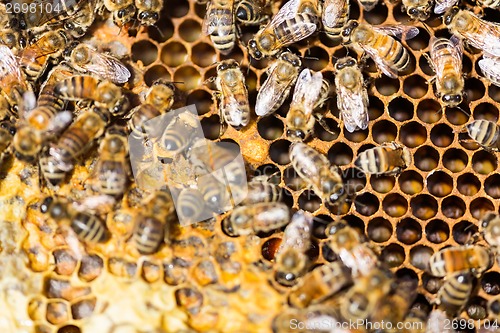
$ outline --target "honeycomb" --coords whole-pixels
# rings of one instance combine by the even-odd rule
[[[429,306],[443,282],[424,271],[430,256],[442,247],[469,243],[478,230],[479,219],[488,211],[499,212],[500,184],[497,155],[461,139],[462,127],[472,119],[499,120],[500,88],[489,84],[477,71],[481,51],[465,48],[463,61],[467,99],[460,107],[443,109],[435,97],[431,81],[434,75],[425,57],[430,36],[449,36],[439,16],[433,16],[426,23],[414,22],[402,11],[400,3],[381,1],[371,12],[365,12],[352,1],[350,18],[374,24],[400,23],[418,26],[420,35],[402,43],[411,53],[413,68],[397,79],[380,76],[374,63],[368,59],[363,67],[368,79],[370,126],[350,134],[342,127],[333,91],[323,109],[330,132],[318,125],[308,144],[327,156],[331,163],[341,167],[344,180],[356,189],[356,197],[335,210],[326,207],[297,175],[290,164],[284,127],[287,107],[280,108],[274,115],[258,119],[253,115],[249,126],[239,132],[231,127],[221,129],[219,114],[213,99],[215,68],[218,61],[230,58],[237,60],[245,73],[250,102],[254,106],[259,86],[264,82],[270,59],[250,60],[245,45],[259,27],[242,27],[240,42],[229,55],[221,55],[201,29],[206,6],[193,1],[173,0],[167,3],[156,26],[141,29],[134,35],[121,30],[110,21],[102,22],[88,36],[89,40],[117,41],[126,47],[134,73],[131,89],[151,84],[160,78],[175,82],[181,93],[177,105],[196,105],[205,134],[210,139],[237,142],[248,165],[249,176],[277,173],[286,195],[285,201],[291,208],[309,211],[316,217],[310,254],[316,265],[336,259],[325,243],[324,228],[327,223],[341,217],[368,236],[370,243],[380,250],[380,259],[400,277],[409,277],[419,281],[417,301]],[[271,332],[274,318],[288,308],[287,297],[290,288],[275,283],[272,268],[274,253],[283,235],[282,231],[235,238],[227,236],[220,228],[221,218],[178,229],[171,245],[150,256],[141,256],[129,241],[133,217],[140,209],[141,192],[132,184],[117,209],[106,212],[106,222],[113,238],[104,245],[75,246],[68,243],[62,231],[39,212],[39,199],[52,190],[39,187],[37,167],[14,159],[2,171],[0,185],[0,205],[2,213],[0,245],[1,308],[0,325],[2,332],[72,333],[89,332]],[[399,142],[411,150],[414,162],[399,175],[376,177],[362,174],[354,166],[355,156],[367,149],[392,140]],[[304,67],[320,72],[333,84],[335,59],[353,53],[321,33],[288,48],[302,56]],[[463,318],[483,319],[489,316],[486,303],[500,293],[500,274],[497,262],[477,282],[478,287],[461,314]],[[79,201],[88,194],[85,184],[95,152],[73,174],[57,193]],[[498,13],[485,10],[486,19],[498,20]]]

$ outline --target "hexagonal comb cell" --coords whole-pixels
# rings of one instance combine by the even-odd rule
[[[260,117],[255,114],[256,99],[281,53],[258,60],[249,55],[249,42],[279,9],[291,1],[276,1],[264,13],[271,15],[252,25],[243,25],[234,16],[236,41],[231,51],[223,52],[213,41],[204,22],[216,1],[165,0],[157,21],[148,27],[140,24],[146,12],[136,13],[132,20],[120,27],[105,19],[110,13],[105,5],[96,13],[99,17],[84,37],[70,40],[87,43],[107,57],[114,54],[113,41],[126,46],[119,59],[131,74],[129,82],[119,84],[121,92],[130,99],[122,115],[112,114],[109,126],[75,163],[64,182],[56,190],[39,181],[36,167],[57,141],[64,128],[43,133],[48,142],[33,161],[23,161],[13,147],[1,152],[0,205],[13,230],[0,225],[11,237],[7,243],[0,234],[0,264],[12,241],[28,255],[30,274],[41,279],[41,291],[29,298],[27,312],[35,332],[57,333],[132,331],[184,332],[205,331],[280,331],[276,318],[291,311],[298,319],[303,313],[293,307],[288,295],[323,265],[345,260],[329,246],[333,226],[341,220],[357,232],[361,243],[375,249],[377,260],[390,267],[394,281],[419,280],[417,300],[407,308],[427,316],[445,280],[429,275],[429,259],[443,247],[478,243],[485,246],[480,222],[487,213],[499,212],[500,184],[497,152],[469,141],[464,127],[474,120],[499,121],[500,88],[484,79],[479,65],[483,52],[466,44],[462,62],[465,85],[462,103],[456,106],[445,106],[438,94],[434,70],[428,59],[430,38],[452,36],[438,14],[423,22],[412,22],[400,2],[380,1],[370,12],[351,0],[349,18],[374,25],[399,24],[417,27],[419,34],[412,39],[398,38],[409,54],[410,65],[395,78],[383,74],[378,63],[340,40],[332,38],[322,29],[306,39],[282,49],[299,56],[301,67],[321,72],[330,85],[322,106],[311,111],[311,136],[303,142],[326,158],[322,176],[337,167],[345,196],[337,205],[326,202],[320,188],[313,186],[316,174],[301,177],[291,164],[289,148],[295,140],[287,136],[294,83],[290,84],[290,94],[273,114]],[[304,250],[307,266],[294,288],[275,283],[276,254],[284,245],[284,226],[237,237],[231,236],[223,222],[233,218],[233,209],[214,213],[214,218],[183,227],[166,220],[158,252],[145,256],[139,254],[134,242],[139,217],[154,218],[158,212],[146,212],[143,208],[151,192],[141,189],[138,182],[128,177],[125,194],[110,199],[99,195],[93,176],[104,154],[99,147],[114,125],[126,127],[135,107],[150,101],[147,93],[160,82],[175,85],[175,108],[194,104],[206,139],[235,142],[243,153],[248,181],[260,176],[277,186],[282,203],[293,213],[300,209],[312,215],[312,223],[307,233],[310,245]],[[56,221],[40,212],[41,200],[54,193],[69,200],[71,210],[86,210],[82,204],[88,198],[113,202],[110,207],[88,209],[100,217],[111,234],[109,242],[96,244],[80,240],[64,227],[67,221]],[[368,91],[368,128],[351,132],[345,128],[346,115],[339,111],[339,92],[335,84],[339,59],[348,56],[355,58],[363,74],[363,86]],[[228,125],[220,109],[227,96],[221,96],[216,64],[230,58],[239,63],[248,90],[250,117],[248,126],[238,129]],[[394,142],[402,146],[412,160],[398,172],[380,175],[366,175],[353,164],[361,152]],[[483,320],[489,315],[489,301],[500,294],[498,263],[475,280],[475,294],[464,304],[461,318]],[[64,109],[77,116],[100,104],[92,100],[65,101]],[[131,314],[125,323],[113,316],[121,307],[147,309],[151,315]],[[144,139],[145,149],[153,160],[163,143]],[[13,114],[2,112],[1,120],[17,121],[18,130],[24,121],[18,121],[20,108],[15,106]],[[46,72],[32,85],[37,97],[48,76]],[[374,156],[372,163],[395,163],[391,156]],[[3,99],[9,98],[0,79],[0,109],[4,111]],[[485,8],[484,20],[498,21],[498,15]],[[213,308],[232,317],[232,321],[218,320]],[[51,71],[63,58],[54,55],[48,66]],[[75,73],[96,77],[96,73],[74,69]],[[176,154],[177,158],[191,161],[189,154]],[[327,301],[345,301],[338,294]],[[132,6],[139,8],[145,1],[135,0]],[[14,50],[15,59],[22,58],[22,51]],[[233,11],[244,2],[235,1]],[[387,294],[395,297],[397,289]]]

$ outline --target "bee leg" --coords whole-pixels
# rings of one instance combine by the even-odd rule
[[[339,132],[339,130],[335,130],[330,127],[326,122],[323,115],[321,114],[315,114],[315,117],[318,122],[323,128],[326,131],[331,134],[335,136],[338,136]]]
[[[216,107],[218,111],[219,115],[220,124],[219,137],[221,137],[226,130],[227,128],[227,124],[226,124],[222,110],[220,107],[220,101],[222,97],[222,95],[220,92],[216,91],[217,92],[213,92],[213,100]]]

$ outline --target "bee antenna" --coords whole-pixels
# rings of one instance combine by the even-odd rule
[[[459,106],[457,106],[455,107],[469,117],[471,117],[471,114]]]
[[[165,35],[164,34],[156,24],[150,25],[153,27],[159,32],[161,38],[164,39],[165,39]]]

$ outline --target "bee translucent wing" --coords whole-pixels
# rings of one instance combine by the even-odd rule
[[[272,19],[268,26],[273,26],[273,27],[281,24],[287,20],[293,18],[297,15],[299,6],[300,4],[300,0],[290,0],[282,6],[282,8],[276,14]]]
[[[289,29],[290,32],[280,37],[278,45],[275,47],[279,48],[283,46],[288,45],[306,38],[313,34],[318,28],[317,24],[313,22],[306,22],[302,20],[298,20]],[[298,11],[300,0],[291,0],[285,4],[273,18],[269,24],[264,29],[270,29],[279,25],[284,24],[286,20],[289,20],[294,18],[299,14]]]
[[[483,59],[481,59],[478,63],[480,68],[486,78],[488,78],[491,83],[497,86],[500,86],[500,58],[489,57],[485,55],[484,54]]]
[[[490,54],[494,56],[500,57],[500,26],[491,22],[485,21],[481,19],[472,13],[468,13],[475,22],[472,24],[481,26],[481,29],[470,29],[463,32],[462,36],[467,39],[468,43],[477,48],[483,50],[484,53]]]
[[[268,72],[269,76],[260,88],[257,97],[255,107],[255,113],[259,116],[264,116],[269,115],[271,110],[277,108],[277,104],[282,101],[282,95],[285,91],[288,86],[292,84],[292,82],[281,80],[283,81],[278,80],[276,75],[273,74],[278,64],[277,62],[272,64]]]
[[[359,90],[354,92],[349,90],[344,85],[337,87],[337,102],[345,128],[351,133],[358,129],[365,129],[368,127],[369,119],[367,104],[368,99],[367,94],[362,85]]]
[[[346,0],[326,0],[324,6],[322,18],[322,21],[325,26],[331,28],[335,27],[339,19],[339,18],[343,16],[343,9],[345,5]]]
[[[384,74],[391,78],[397,79],[398,75],[397,71],[391,68],[380,55],[377,49],[372,48],[366,45],[360,45],[361,47],[372,59]]]
[[[310,70],[306,68],[300,74],[297,80],[292,100],[292,104],[299,105],[303,105],[305,110],[307,114],[312,112],[315,104],[320,96],[322,84],[322,75],[320,71],[312,75]]]
[[[224,36],[232,33],[231,29],[224,29],[220,27],[232,26],[234,19],[234,15],[227,15],[225,8],[221,8],[211,9],[215,6],[211,1],[207,7],[207,11],[202,25],[202,32],[206,35],[211,35],[216,31],[218,36]],[[231,2],[230,9],[234,5],[232,0]]]
[[[202,33],[206,35],[210,35],[211,34],[216,30],[219,25],[218,19],[215,11],[212,10],[213,3],[210,1],[207,6],[207,8],[205,16],[202,25]]]
[[[419,31],[417,27],[398,24],[396,25],[390,25],[374,26],[373,29],[378,32],[394,36],[400,39],[403,38],[406,40],[411,39],[418,35]]]
[[[0,88],[9,86],[21,82],[21,72],[18,64],[16,58],[10,48],[4,45],[0,45]]]
[[[437,14],[441,14],[445,12],[452,7],[457,3],[458,3],[458,0],[437,0],[436,3],[434,10],[434,13]]]
[[[127,83],[131,75],[130,71],[119,60],[112,56],[106,54],[100,53],[94,50],[91,50],[92,54],[92,60],[87,63],[82,65],[76,66],[85,71],[87,71],[97,75],[104,79],[109,80],[115,83]]]
[[[61,130],[65,128],[72,122],[73,118],[73,113],[70,111],[63,111],[56,114],[50,124],[48,128],[49,131],[56,132]]]

